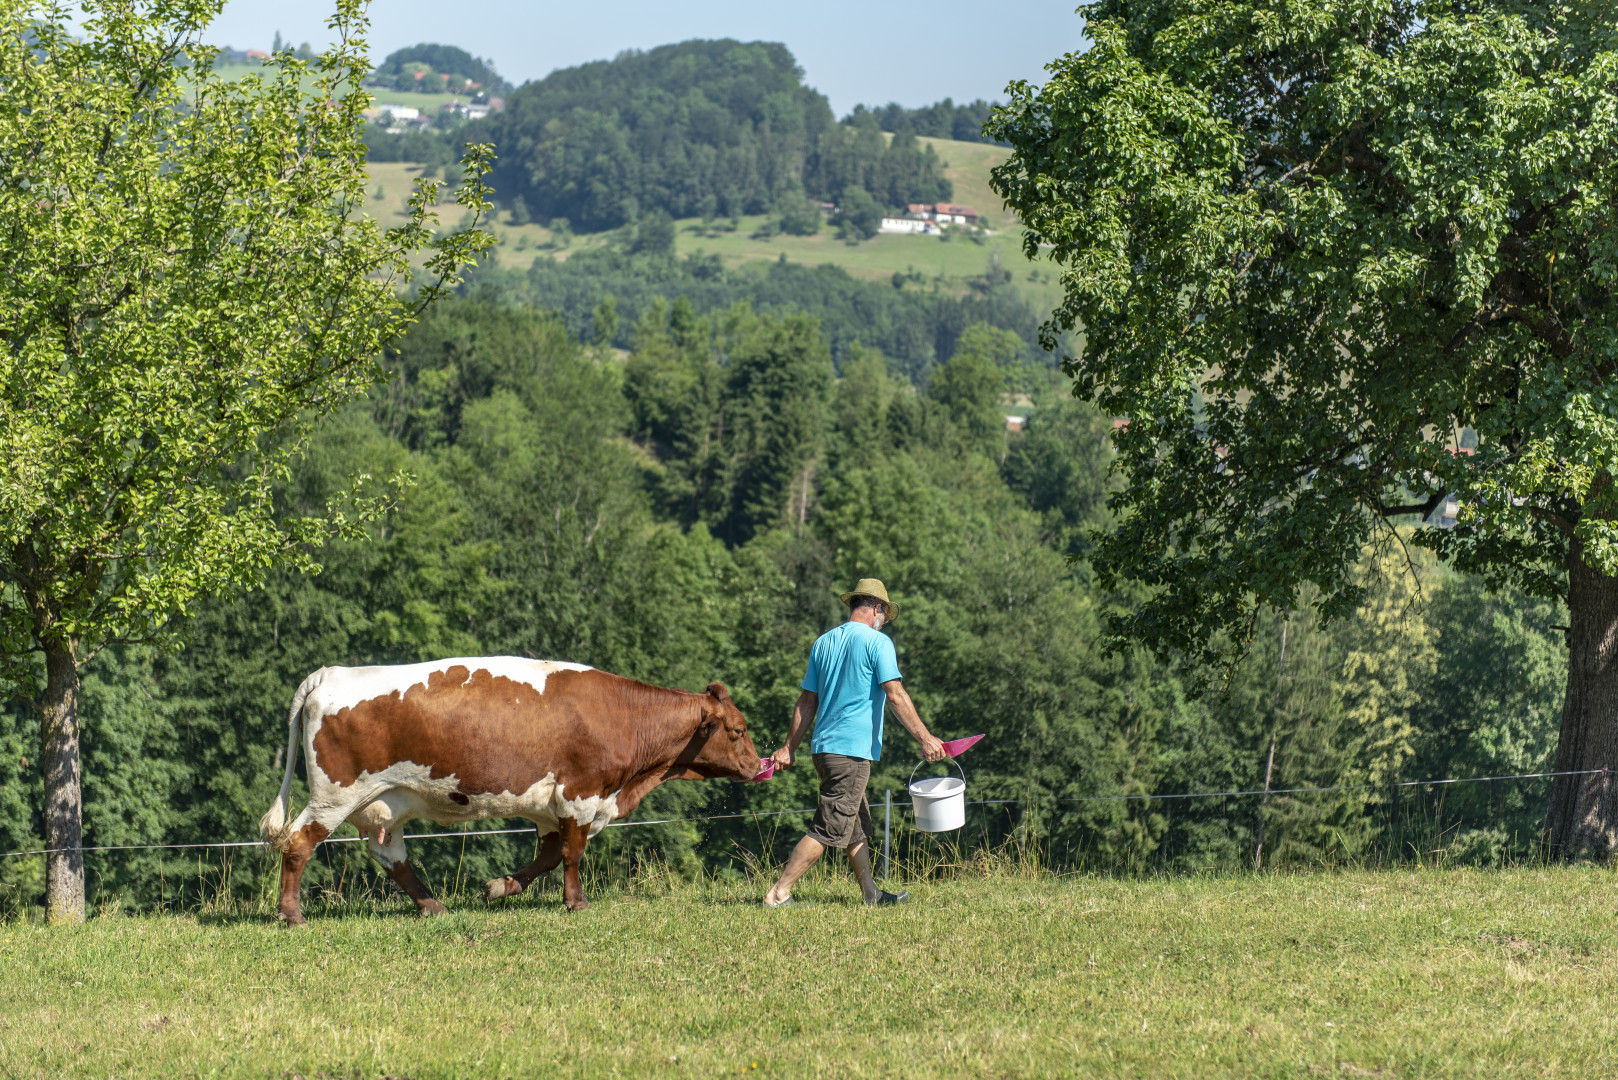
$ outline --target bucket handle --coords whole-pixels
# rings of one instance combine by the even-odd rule
[[[928,764],[924,759],[913,768],[906,790],[908,792],[914,781],[915,772],[923,765]],[[946,758],[945,760],[954,765],[961,774],[961,778],[964,786],[965,782],[964,771],[957,760],[953,758]]]

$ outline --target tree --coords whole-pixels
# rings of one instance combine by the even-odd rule
[[[821,231],[823,224],[823,216],[819,206],[799,195],[784,198],[778,213],[778,219],[780,231],[789,235],[802,236],[815,236]]]
[[[395,86],[401,89],[416,89],[416,80],[407,74],[407,68],[436,74],[437,89],[447,89],[453,93],[465,92],[469,82],[486,91],[497,94],[508,93],[513,87],[495,71],[492,60],[476,58],[459,47],[425,43],[397,50],[383,59],[367,79],[368,84],[382,86]],[[454,76],[447,83],[442,76]]]
[[[880,230],[883,211],[871,194],[861,187],[851,187],[844,190],[841,197],[837,221],[840,238],[854,242],[874,237]]]
[[[0,333],[7,343],[0,371],[0,672],[18,693],[35,695],[41,707],[49,918],[76,922],[84,908],[78,713],[79,668],[108,643],[167,641],[200,597],[254,585],[276,563],[315,570],[307,545],[324,534],[351,535],[374,502],[351,484],[356,501],[310,516],[277,521],[271,487],[307,440],[314,420],[363,392],[378,376],[377,355],[493,238],[474,232],[431,239],[434,183],[418,186],[407,223],[386,231],[362,216],[367,181],[360,80],[367,67],[359,0],[338,0],[332,50],[310,62],[281,51],[266,64],[276,74],[228,83],[209,76],[215,50],[197,44],[218,3],[196,0],[145,10],[120,0],[93,0],[76,26],[55,6],[17,6],[0,16],[0,79],[7,88],[0,120],[0,211],[9,225],[0,241]],[[477,213],[487,212],[484,148],[473,148],[457,201]],[[414,277],[408,257],[426,246],[433,282],[407,305],[397,291]]]
[[[1171,0],[1106,0],[1086,9],[1093,48],[1057,60],[1043,89],[1018,82],[986,131],[1013,147],[992,183],[1026,224],[1029,256],[1044,243],[1065,267],[1063,301],[1045,332],[1085,327],[1084,355],[1064,361],[1078,394],[1130,423],[1117,437],[1125,485],[1112,504],[1120,523],[1095,552],[1102,582],[1147,583],[1153,591],[1114,631],[1205,663],[1228,664],[1248,646],[1259,609],[1292,610],[1308,584],[1323,617],[1354,610],[1365,588],[1353,572],[1367,543],[1397,544],[1392,523],[1421,521],[1455,498],[1462,506],[1454,530],[1422,529],[1414,540],[1489,582],[1568,602],[1571,652],[1557,770],[1599,769],[1618,757],[1618,312],[1618,229],[1618,47],[1609,4],[1580,0],[1555,7],[1498,2],[1457,5],[1416,0],[1302,0],[1281,10],[1255,0],[1201,6]],[[1608,853],[1618,846],[1618,805],[1602,777],[1559,778],[1547,827],[1557,850]]]
[[[932,374],[928,388],[929,396],[942,407],[972,446],[998,459],[1004,451],[1006,425],[1002,398],[1006,390],[1008,370],[1022,355],[1022,342],[1014,333],[977,323],[963,334],[952,357]]]
[[[637,225],[632,248],[634,252],[661,257],[673,256],[676,240],[676,229],[672,219],[665,211],[657,210],[644,216]]]
[[[757,316],[743,304],[720,322],[718,342],[728,369],[724,404],[725,476],[729,490],[729,506],[717,529],[722,538],[738,544],[796,515],[800,530],[805,521],[815,459],[822,443],[825,406],[835,376],[829,352],[812,317],[802,314]]]

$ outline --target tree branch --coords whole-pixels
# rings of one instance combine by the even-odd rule
[[[1385,518],[1416,514],[1420,514],[1424,519],[1432,514],[1450,494],[1449,489],[1442,489],[1422,503],[1397,506],[1389,506],[1377,500],[1373,507],[1379,515]]]

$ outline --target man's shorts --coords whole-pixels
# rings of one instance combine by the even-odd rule
[[[848,848],[865,841],[873,830],[871,815],[865,795],[872,764],[869,760],[835,754],[812,754],[812,760],[820,781],[818,805],[807,834],[825,847]]]

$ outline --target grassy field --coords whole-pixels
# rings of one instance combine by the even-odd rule
[[[448,916],[420,921],[399,904],[344,908],[310,903],[307,928],[285,931],[258,914],[96,919],[77,929],[0,926],[0,1077],[713,1077],[1324,1077],[1597,1076],[1618,1072],[1612,997],[1618,986],[1617,877],[1601,868],[1364,872],[1136,880],[987,877],[913,886],[914,903],[897,909],[864,909],[847,878],[823,875],[799,891],[812,904],[776,912],[757,907],[757,883],[682,885],[650,880],[600,896],[591,911],[568,916],[551,887],[498,908],[468,902]]]
[[[952,183],[954,190],[950,201],[971,206],[978,210],[988,228],[997,230],[1018,228],[1016,219],[1002,207],[1002,199],[989,188],[990,169],[1006,159],[1008,152],[1005,148],[992,144],[963,142],[922,136],[918,141],[933,148],[944,165],[943,173]]]
[[[376,105],[395,104],[415,107],[425,114],[435,114],[443,105],[457,101],[469,101],[469,97],[442,93],[435,94],[376,87],[366,87]],[[213,70],[224,80],[233,81],[255,74],[271,80],[275,75],[275,70],[260,64],[245,64],[221,63]],[[313,76],[304,81],[306,86],[313,86]]]
[[[1061,298],[1055,267],[1047,261],[1029,263],[1021,253],[1021,232],[988,188],[988,169],[1006,155],[1004,149],[990,145],[928,139],[948,165],[946,172],[956,184],[955,200],[975,206],[986,215],[991,234],[976,242],[962,235],[949,238],[887,234],[854,245],[839,241],[829,225],[812,237],[781,235],[754,239],[766,219],[763,215],[742,217],[733,229],[724,219],[707,228],[698,218],[677,221],[676,251],[683,256],[699,252],[719,255],[728,266],[785,258],[806,265],[838,264],[857,277],[889,281],[896,272],[955,291],[964,290],[969,279],[981,275],[995,255],[1042,315]],[[490,226],[500,240],[492,258],[503,267],[526,268],[539,254],[561,258],[610,241],[612,233],[574,235],[565,246],[555,246],[553,233],[538,224],[516,225],[508,212],[499,212]],[[367,205],[386,225],[403,221],[406,200],[420,165],[374,162],[370,167],[374,200]],[[457,225],[461,211],[451,206],[439,211],[443,226]]]

